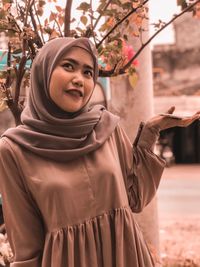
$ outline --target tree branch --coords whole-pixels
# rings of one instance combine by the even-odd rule
[[[38,38],[39,39],[40,39],[41,44],[44,44],[45,42],[42,30],[42,27],[41,22],[37,13],[35,5],[35,1],[33,4],[33,5],[36,17],[38,21],[39,26],[41,34],[41,37],[38,32],[39,31],[36,31],[37,26],[35,21],[34,16],[32,12],[32,8],[30,8],[30,13],[32,21],[32,24],[34,21],[35,25],[34,28],[37,36]]]
[[[198,0],[186,8],[181,12],[177,15],[176,15],[162,27],[146,41],[140,48],[136,53],[124,67],[120,70],[120,74],[126,73],[125,72],[125,70],[130,67],[132,63],[138,56],[147,45],[162,31],[174,21],[179,17],[183,15],[183,14],[187,12],[191,9],[198,3],[200,2],[200,0]]]
[[[28,14],[30,7],[30,1],[32,0],[26,0],[25,3],[25,13],[24,24],[25,28],[27,26]]]
[[[108,7],[112,1],[113,0],[109,0],[108,2],[104,7],[100,14],[96,20],[95,24],[94,25],[93,29],[94,31],[98,23],[102,16],[102,15],[104,12]]]
[[[109,77],[118,75],[123,74],[127,71],[125,70],[130,67],[132,63],[139,55],[148,44],[163,30],[179,17],[183,15],[183,14],[187,12],[191,9],[198,3],[200,2],[200,0],[198,0],[186,8],[181,12],[177,15],[173,16],[175,17],[173,18],[162,27],[146,41],[140,48],[136,53],[130,60],[127,64],[116,73],[114,73],[114,67],[113,69],[108,71],[102,70],[99,71],[99,76],[102,77]]]
[[[1,89],[5,96],[5,101],[13,116],[14,117],[16,126],[20,124],[21,123],[20,119],[21,111],[22,113],[22,108],[14,102],[14,101],[9,88],[6,88],[5,84],[0,83],[2,84],[0,84]]]
[[[71,16],[71,12],[72,4],[73,0],[68,0],[66,1],[65,12],[64,28],[64,35],[65,37],[69,37],[70,35],[70,26]]]
[[[118,22],[114,25],[112,29],[109,31],[108,32],[97,45],[96,48],[97,46],[97,50],[98,48],[104,41],[117,27],[122,24],[124,20],[125,20],[131,15],[144,5],[150,0],[146,0],[136,8],[134,8],[127,14]]]
[[[20,93],[21,84],[25,71],[25,66],[27,59],[26,55],[23,55],[19,64],[19,67],[17,73],[17,77],[15,89],[15,96],[14,101],[17,105],[18,104]]]
[[[55,18],[55,22],[58,28],[58,32],[59,31],[61,37],[63,37],[63,33],[62,33],[60,25],[56,19]]]
[[[91,14],[89,15],[90,19],[90,23],[91,27],[88,27],[84,36],[88,38],[91,36],[92,36],[95,44],[96,46],[96,41],[95,37],[94,28],[93,22],[94,14],[92,3],[92,0],[90,0]]]
[[[32,8],[32,6],[30,6],[30,10],[29,11],[31,19],[32,24],[34,29],[34,31],[37,37],[37,41],[38,39],[37,45],[40,47],[42,47],[45,42],[42,34],[42,37],[40,36],[37,29],[37,25],[35,19]],[[41,28],[41,24],[39,24],[40,26],[40,30]],[[35,7],[33,3],[34,9]]]

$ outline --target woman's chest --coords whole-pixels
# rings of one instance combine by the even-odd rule
[[[102,212],[124,205],[124,200],[126,203],[126,192],[119,161],[116,151],[106,144],[94,152],[79,158],[75,160],[64,163],[60,163],[36,158],[28,159],[27,156],[24,171],[24,176],[29,189],[36,202],[43,214],[48,215],[48,210],[57,217],[60,209],[69,218],[69,222],[73,216],[75,220],[95,216]]]

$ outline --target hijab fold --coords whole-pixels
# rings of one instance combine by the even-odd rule
[[[52,72],[61,58],[71,47],[78,46],[88,51],[92,56],[94,63],[94,82],[96,82],[98,75],[98,65],[96,51],[94,45],[86,38],[75,39],[64,37],[52,40],[44,45],[38,53],[33,63],[31,71],[31,86],[28,100],[25,108],[21,115],[22,125],[17,127],[8,129],[2,136],[7,137],[24,148],[42,157],[57,161],[64,162],[75,159],[78,157],[83,156],[99,148],[110,136],[118,124],[119,118],[106,110],[103,106],[99,105],[89,108],[88,102],[80,111],[73,113],[69,113],[60,109],[50,98],[48,89]]]

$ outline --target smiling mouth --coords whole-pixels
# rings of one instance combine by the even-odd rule
[[[66,93],[72,96],[77,97],[83,97],[83,92],[80,91],[75,89],[68,89],[70,90],[65,90],[65,94]]]

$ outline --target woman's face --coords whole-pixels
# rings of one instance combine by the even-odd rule
[[[94,82],[93,78],[94,74],[94,65],[92,56],[85,50],[77,47],[73,47],[65,53],[53,71],[51,76],[49,88],[49,93],[51,98],[55,104],[63,110],[67,112],[76,112],[82,108],[88,101],[93,91],[94,86]]]

